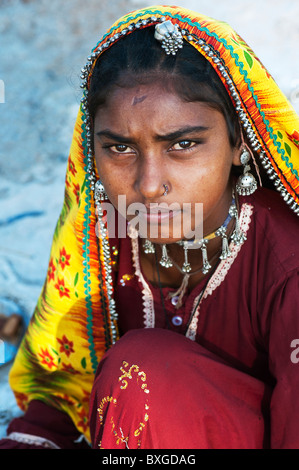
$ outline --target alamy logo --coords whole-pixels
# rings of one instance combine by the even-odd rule
[[[299,363],[299,339],[293,339],[290,345],[291,348],[295,348],[291,353],[290,358],[292,363],[296,364]]]
[[[110,237],[126,238],[127,232],[127,219],[130,219],[129,226],[137,230],[141,238],[169,238],[170,232],[173,238],[182,239],[202,239],[203,235],[203,203],[183,203],[182,207],[179,203],[166,204],[168,203],[151,203],[149,207],[137,202],[126,205],[126,195],[118,195],[117,214],[115,208],[110,202],[102,202],[100,207],[97,208],[97,215],[104,218]],[[100,223],[96,223],[96,235],[100,236]],[[116,233],[116,225],[117,227],[117,236]]]

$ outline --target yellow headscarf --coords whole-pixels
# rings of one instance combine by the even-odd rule
[[[22,342],[10,374],[10,383],[20,407],[25,410],[29,401],[37,399],[65,411],[72,419],[76,427],[90,440],[88,422],[89,395],[98,363],[105,352],[118,337],[113,301],[113,255],[117,249],[117,241],[108,239],[108,233],[98,238],[95,231],[96,224],[93,193],[90,186],[87,170],[89,159],[87,152],[88,129],[86,129],[86,110],[83,99],[76,121],[66,175],[64,204],[55,230],[46,280],[27,332]],[[271,179],[292,210],[299,213],[299,120],[295,112],[270,75],[252,51],[239,35],[226,24],[183,8],[166,6],[152,6],[126,15],[113,24],[92,52],[86,70],[90,71],[103,50],[113,47],[113,43],[138,28],[143,28],[167,20],[178,25],[185,39],[193,45],[210,62],[224,84],[246,129],[252,129],[253,133],[248,135]],[[88,88],[88,75],[84,80],[84,86]]]

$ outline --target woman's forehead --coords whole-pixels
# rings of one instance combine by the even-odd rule
[[[95,130],[104,129],[119,130],[120,133],[131,133],[137,130],[142,132],[146,131],[158,135],[166,135],[181,129],[190,127],[206,129],[214,127],[222,118],[221,122],[225,122],[222,114],[207,103],[198,101],[194,102],[188,102],[175,93],[167,90],[163,86],[159,86],[159,82],[151,85],[143,85],[128,89],[120,88],[115,88],[111,94],[103,107],[99,107],[95,119]]]

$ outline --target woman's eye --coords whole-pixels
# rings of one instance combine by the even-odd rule
[[[117,153],[128,153],[132,152],[132,150],[131,148],[127,146],[122,144],[117,144],[119,145],[114,145],[110,147],[111,150]]]
[[[188,140],[183,140],[178,142],[172,146],[172,149],[176,150],[180,150],[187,149],[191,148],[196,145],[196,142]]]

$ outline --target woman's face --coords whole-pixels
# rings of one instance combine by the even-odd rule
[[[94,144],[96,164],[101,179],[111,203],[122,212],[125,217],[135,223],[137,213],[143,233],[146,227],[147,233],[142,235],[158,243],[170,243],[186,237],[186,222],[189,216],[189,228],[194,232],[199,220],[200,209],[199,202],[203,206],[203,235],[210,233],[220,226],[226,218],[232,195],[232,187],[230,177],[232,163],[239,165],[240,148],[231,148],[225,118],[221,113],[202,102],[187,102],[158,83],[128,88],[113,88],[107,99],[106,104],[97,110],[94,125]],[[123,196],[121,205],[125,210],[118,205],[119,196]],[[135,214],[135,207],[140,211]],[[138,202],[138,206],[130,206]]]

